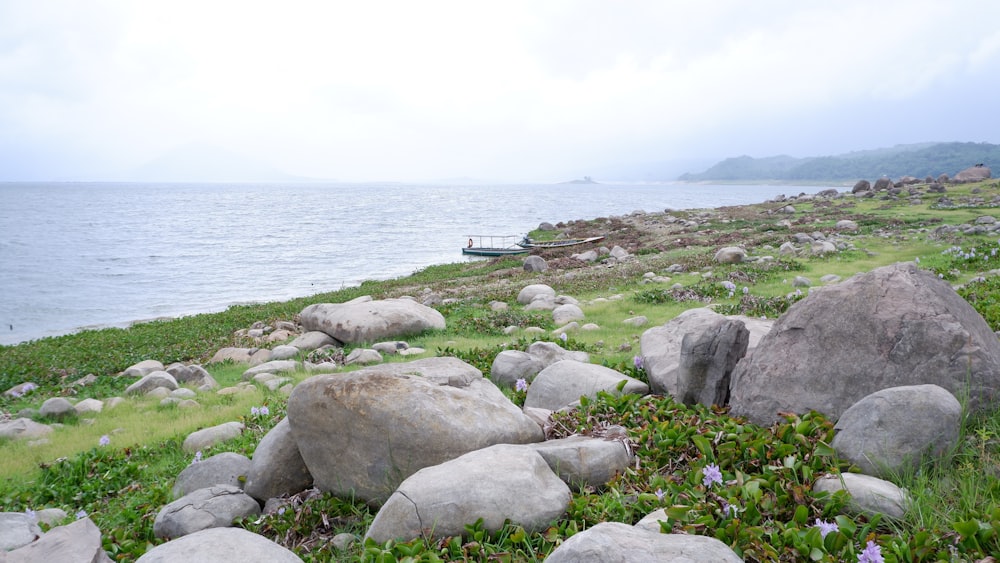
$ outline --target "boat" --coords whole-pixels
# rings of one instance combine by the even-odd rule
[[[469,235],[468,242],[466,246],[462,248],[462,253],[466,255],[493,257],[524,254],[528,253],[530,249],[520,246],[517,242],[517,236],[481,235]]]
[[[565,239],[546,241],[533,241],[527,236],[518,243],[518,246],[529,249],[536,248],[560,248],[602,241],[606,236],[597,236],[581,239]]]

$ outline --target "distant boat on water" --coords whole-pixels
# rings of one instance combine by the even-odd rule
[[[462,253],[466,255],[496,257],[500,256],[524,254],[529,252],[529,249],[519,245],[517,241],[518,237],[510,235],[469,235],[468,241],[466,246],[462,248]]]
[[[565,239],[546,241],[534,241],[527,236],[517,245],[525,248],[560,248],[602,241],[606,237],[602,235],[581,239]]]

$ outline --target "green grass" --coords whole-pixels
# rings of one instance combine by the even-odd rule
[[[952,187],[947,195],[961,207],[936,208],[937,195],[923,197],[921,205],[878,199],[797,202],[793,217],[766,213],[767,204],[715,210],[709,223],[688,231],[638,232],[619,219],[573,222],[569,233],[609,230],[608,244],[627,246],[636,258],[611,268],[572,263],[565,251],[542,254],[561,268],[540,274],[525,273],[516,258],[437,265],[404,277],[286,302],[233,307],[223,312],[64,336],[0,348],[0,391],[27,380],[40,387],[23,398],[0,397],[0,407],[6,414],[37,406],[48,396],[105,398],[120,394],[132,380],[115,375],[138,360],[205,362],[219,347],[239,344],[232,332],[258,321],[289,320],[310,303],[342,301],[366,294],[378,298],[420,294],[425,287],[456,301],[437,307],[447,318],[448,328],[407,339],[430,355],[456,355],[488,374],[493,358],[503,349],[525,349],[532,341],[521,331],[505,336],[505,326],[544,328],[541,338],[590,353],[592,361],[644,380],[646,374],[632,363],[643,330],[665,323],[687,308],[710,305],[720,312],[777,317],[797,298],[790,280],[802,275],[818,286],[823,275],[849,276],[895,262],[914,260],[957,285],[1000,266],[992,251],[1000,236],[933,235],[937,225],[971,223],[981,215],[1000,216],[1000,209],[974,203],[976,196],[987,202],[1000,193],[1000,184]],[[915,502],[902,522],[839,515],[846,498],[812,494],[810,485],[820,473],[849,469],[831,451],[832,424],[811,412],[764,429],[730,417],[724,411],[678,405],[668,398],[602,395],[559,417],[558,428],[585,435],[608,423],[627,426],[639,463],[602,488],[575,494],[566,514],[541,533],[528,533],[513,523],[492,534],[470,521],[466,536],[376,544],[359,542],[376,512],[364,504],[325,495],[284,513],[238,524],[288,546],[308,561],[538,561],[573,534],[603,520],[632,523],[657,508],[667,509],[666,529],[717,537],[749,561],[853,561],[869,539],[878,543],[887,562],[975,560],[1000,551],[1000,413],[970,418],[954,456],[894,480],[911,491]],[[181,410],[146,399],[131,399],[116,408],[69,422],[40,447],[14,441],[0,442],[0,512],[59,507],[71,514],[87,511],[102,531],[105,550],[116,560],[134,560],[153,544],[152,522],[160,508],[169,501],[174,478],[192,459],[180,443],[193,430],[237,419],[248,425],[242,436],[203,452],[204,456],[230,450],[249,456],[264,434],[284,416],[285,396],[257,390],[236,396],[199,395],[200,409]],[[576,297],[596,330],[571,332],[565,344],[555,338],[549,315],[526,312],[515,301],[518,290],[529,283],[547,283],[560,294]],[[821,257],[778,257],[777,246],[796,232],[831,231],[841,217],[858,221],[859,232],[846,238],[856,249]],[[993,277],[958,289],[996,331],[1000,326],[1000,282]],[[711,263],[716,248],[743,243],[754,256],[773,255],[776,262],[723,266]],[[240,381],[243,366],[215,365],[209,371],[224,387]],[[686,267],[668,283],[643,283],[644,272],[662,273],[672,263]],[[705,487],[702,470],[710,463],[720,466],[725,483]],[[340,552],[328,540],[343,531],[359,539]],[[821,538],[815,520],[837,522],[839,531]],[[96,384],[76,389],[71,382],[90,372],[98,377]],[[650,320],[643,328],[624,325],[624,319],[642,314]],[[268,404],[271,416],[251,417],[250,407]],[[508,311],[493,312],[487,304],[494,299],[508,303]],[[524,393],[504,390],[515,403],[523,403]],[[677,212],[678,216],[697,217],[699,212]],[[723,282],[736,285],[732,297]],[[965,258],[974,246],[978,258]],[[111,444],[98,445],[106,434]]]

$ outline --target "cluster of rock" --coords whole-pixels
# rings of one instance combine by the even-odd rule
[[[627,428],[605,427],[591,435],[545,440],[549,414],[601,393],[668,394],[683,403],[728,406],[733,414],[765,426],[780,420],[783,413],[815,410],[836,421],[835,450],[864,473],[823,476],[813,484],[816,492],[848,489],[854,511],[900,517],[907,507],[907,494],[883,478],[944,454],[954,446],[962,420],[961,396],[972,413],[999,404],[1000,343],[982,318],[949,285],[913,264],[896,264],[813,290],[777,320],[720,315],[708,308],[690,309],[665,324],[642,332],[640,357],[650,384],[589,362],[589,355],[538,341],[525,351],[507,350],[495,356],[489,377],[456,358],[431,358],[371,366],[350,372],[317,374],[290,388],[286,417],[265,436],[251,458],[228,452],[193,463],[176,478],[175,501],[160,509],[153,533],[168,540],[139,561],[165,561],[193,549],[214,549],[228,542],[273,551],[267,560],[298,560],[290,551],[241,529],[220,530],[238,519],[274,512],[320,491],[362,500],[380,508],[365,537],[378,541],[464,534],[466,525],[482,518],[486,530],[497,531],[510,520],[530,531],[543,530],[567,510],[573,490],[599,489],[633,462]],[[281,390],[283,370],[318,369],[293,359],[305,351],[378,341],[385,354],[408,350],[400,336],[445,327],[441,314],[411,299],[376,301],[365,298],[346,303],[311,305],[298,316],[304,331],[280,355],[247,370],[243,379]],[[665,554],[700,553],[698,561],[740,561],[728,547],[710,538],[660,533],[661,510],[634,526],[606,522],[575,535],[551,554],[549,561],[606,561],[612,553],[629,560],[669,560]],[[526,310],[550,310],[561,335],[586,318],[578,301],[541,283],[521,289],[516,300]],[[240,423],[229,423],[188,436],[183,448],[193,452],[240,434]],[[170,368],[137,374],[136,393],[169,387]],[[213,382],[201,368],[173,366],[189,384],[210,391]],[[745,251],[732,246],[715,253],[719,264],[750,260]],[[524,408],[512,404],[499,387],[525,390]],[[817,233],[795,240],[812,251],[828,237]],[[857,225],[838,223],[838,231],[851,232]],[[635,327],[646,320],[625,319]],[[337,538],[341,546],[356,538]]]
[[[922,187],[929,193],[946,193],[946,184],[958,184],[979,182],[991,178],[991,169],[981,164],[964,169],[951,178],[946,174],[942,174],[935,178],[928,176],[922,179],[906,175],[893,182],[889,177],[882,177],[872,183],[867,180],[860,180],[853,186],[851,193],[863,197],[873,197],[876,193],[884,191],[893,196],[900,195],[904,189],[911,195],[919,194]]]

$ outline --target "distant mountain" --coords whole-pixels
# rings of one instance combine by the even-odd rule
[[[693,182],[706,181],[777,181],[846,182],[864,179],[873,180],[883,176],[898,178],[906,175],[922,178],[930,176],[935,178],[942,174],[953,176],[960,171],[981,162],[988,166],[1000,166],[1000,145],[985,143],[962,143],[958,142],[930,143],[899,145],[889,148],[859,151],[833,156],[798,158],[783,156],[756,158],[745,156],[725,159],[700,173],[682,174],[677,180]]]
[[[191,144],[178,147],[158,157],[135,169],[128,175],[130,180],[139,181],[182,182],[263,182],[286,181],[304,181],[309,179],[287,174],[256,159],[231,152],[215,146],[199,144]]]

